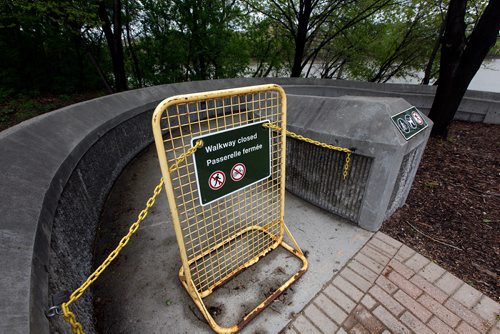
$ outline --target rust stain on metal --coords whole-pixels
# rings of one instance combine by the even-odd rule
[[[196,180],[194,168],[176,168],[175,173],[168,168],[171,161],[166,156],[175,156],[192,149],[191,140],[197,136],[228,130],[236,126],[244,126],[259,121],[267,121],[286,129],[286,94],[280,86],[273,84],[173,96],[158,104],[153,114],[153,131],[169,206],[182,264],[178,274],[182,284],[213,330],[218,333],[235,333],[268,306],[307,270],[307,259],[283,220],[284,213],[286,148],[286,138],[285,131],[270,131],[270,149],[274,158],[270,159],[272,175],[252,190],[251,196],[247,196],[244,192],[235,193],[234,200],[226,201],[224,210],[239,210],[242,200],[247,211],[259,207],[257,211],[248,213],[251,218],[245,218],[241,222],[227,219],[226,215],[217,212],[223,207],[203,206],[198,203],[197,188],[192,185],[192,180]],[[202,300],[218,287],[226,283],[241,271],[255,264],[264,256],[280,245],[303,262],[302,268],[268,296],[236,325],[229,327],[222,327],[218,325],[209,309]],[[245,233],[245,242],[253,246],[239,249],[234,246]],[[242,106],[245,110],[244,117],[233,117]],[[228,267],[221,267],[220,263],[228,263]],[[291,245],[284,242],[285,234]],[[226,253],[219,248],[233,250]],[[185,214],[194,211],[195,215]],[[195,232],[200,234],[194,238]]]
[[[277,298],[290,286],[300,278],[308,269],[301,269],[295,274],[282,286],[276,290],[270,295],[260,304],[241,320],[241,321],[236,325],[239,331],[258,315],[266,308]]]

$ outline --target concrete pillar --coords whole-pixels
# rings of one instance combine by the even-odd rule
[[[295,95],[288,95],[288,129],[316,140],[335,145],[350,148],[354,151],[347,181],[342,179],[342,168],[346,155],[294,140],[288,140],[287,171],[287,190],[331,212],[346,218],[367,230],[376,231],[381,227],[383,221],[404,204],[412,183],[432,127],[432,122],[423,116],[429,126],[407,141],[390,118],[412,106],[402,98],[359,97],[347,96],[330,98]]]

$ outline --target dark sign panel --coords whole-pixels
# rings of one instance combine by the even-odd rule
[[[191,143],[192,147],[198,139],[203,140],[203,146],[194,153],[195,169],[198,189],[201,205],[205,205],[264,179],[270,176],[270,130],[261,125],[270,122],[263,121],[193,138]]]
[[[428,125],[420,111],[414,106],[397,114],[392,116],[391,118],[393,122],[404,138],[408,140],[426,128]]]

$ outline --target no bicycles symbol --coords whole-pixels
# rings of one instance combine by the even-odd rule
[[[195,170],[199,196],[201,205],[206,205],[265,179],[269,177],[271,173],[270,162],[270,130],[261,124],[270,122],[266,120],[204,135],[192,138],[191,145],[201,138],[203,146],[194,153]]]
[[[224,173],[221,171],[215,171],[210,175],[209,182],[209,186],[212,190],[216,190],[220,189],[224,185],[225,181],[226,178]]]
[[[231,179],[234,181],[238,181],[242,180],[245,175],[246,171],[246,168],[244,164],[242,163],[236,163],[231,170]]]

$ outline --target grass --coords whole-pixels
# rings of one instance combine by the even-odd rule
[[[9,96],[0,92],[0,131],[4,130],[10,127],[29,119],[56,109],[79,102],[88,100],[105,94],[102,92],[92,92],[76,94],[64,94],[56,95],[52,94],[42,95],[25,95]]]

